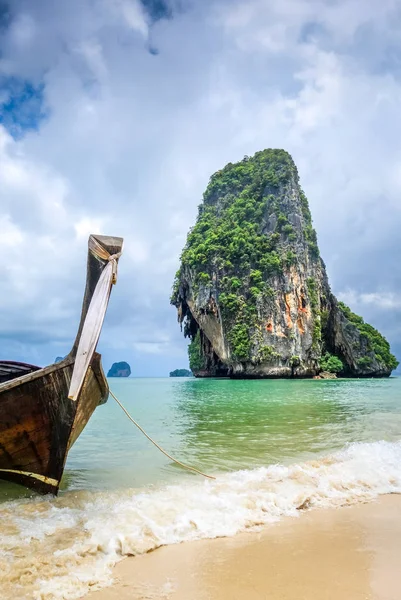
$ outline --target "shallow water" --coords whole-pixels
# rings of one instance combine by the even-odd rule
[[[232,535],[239,531],[273,521],[285,515],[298,515],[300,508],[341,505],[371,499],[382,493],[401,492],[401,378],[380,380],[290,381],[251,381],[172,379],[136,379],[110,380],[111,388],[148,433],[177,458],[217,477],[216,481],[205,480],[181,469],[157,451],[129,421],[113,399],[98,409],[69,455],[60,495],[57,499],[32,496],[21,488],[0,482],[0,587],[3,598],[75,598],[110,581],[110,567],[124,555],[143,552],[163,544],[222,535]]]

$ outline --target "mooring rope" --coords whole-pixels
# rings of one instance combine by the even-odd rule
[[[110,394],[121,408],[132,423],[144,434],[146,438],[156,446],[162,453],[174,462],[184,468],[197,473],[207,478],[212,479],[216,479],[216,477],[206,474],[195,468],[185,464],[178,460],[173,457],[168,453],[154,440],[150,437],[140,425],[136,422],[123,405],[114,394],[111,390],[109,390]]]

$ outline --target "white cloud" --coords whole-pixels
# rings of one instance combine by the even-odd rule
[[[74,226],[77,238],[88,239],[89,235],[95,233],[102,234],[106,231],[104,221],[94,218],[82,217]]]
[[[6,252],[10,246],[16,246],[21,245],[24,239],[24,236],[20,228],[16,224],[12,222],[9,215],[2,215],[0,218],[0,229],[1,233],[0,238],[0,250],[2,254]]]
[[[338,294],[338,298],[347,304],[355,306],[372,305],[377,308],[392,311],[401,309],[401,298],[399,293],[391,292],[382,292],[358,293],[353,290],[347,290]]]
[[[138,342],[134,344],[134,348],[139,352],[143,352],[149,354],[160,354],[163,352],[168,351],[168,347],[167,344],[160,343],[154,342]]]
[[[130,29],[139,31],[146,37],[148,33],[148,27],[142,6],[138,0],[115,0],[110,3],[115,6],[117,10],[121,12],[124,20]]]
[[[98,41],[92,40],[85,40],[81,42],[77,48],[77,52],[82,55],[94,78],[99,82],[105,82],[108,76],[108,69],[105,63],[102,47]]]

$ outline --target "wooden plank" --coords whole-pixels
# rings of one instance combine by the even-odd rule
[[[108,262],[100,277],[88,310],[82,331],[76,354],[74,368],[68,396],[71,400],[76,401],[80,391],[99,338],[105,315],[108,303],[112,285],[113,271],[113,266],[112,262]]]

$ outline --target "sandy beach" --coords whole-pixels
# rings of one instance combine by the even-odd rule
[[[311,511],[300,514],[300,518],[287,518],[276,524],[265,527],[260,531],[240,534],[234,537],[184,543],[165,547],[141,556],[129,558],[118,564],[114,570],[115,585],[89,595],[91,600],[165,600],[224,600],[400,600],[401,593],[401,495],[387,495],[374,502],[333,509]]]

